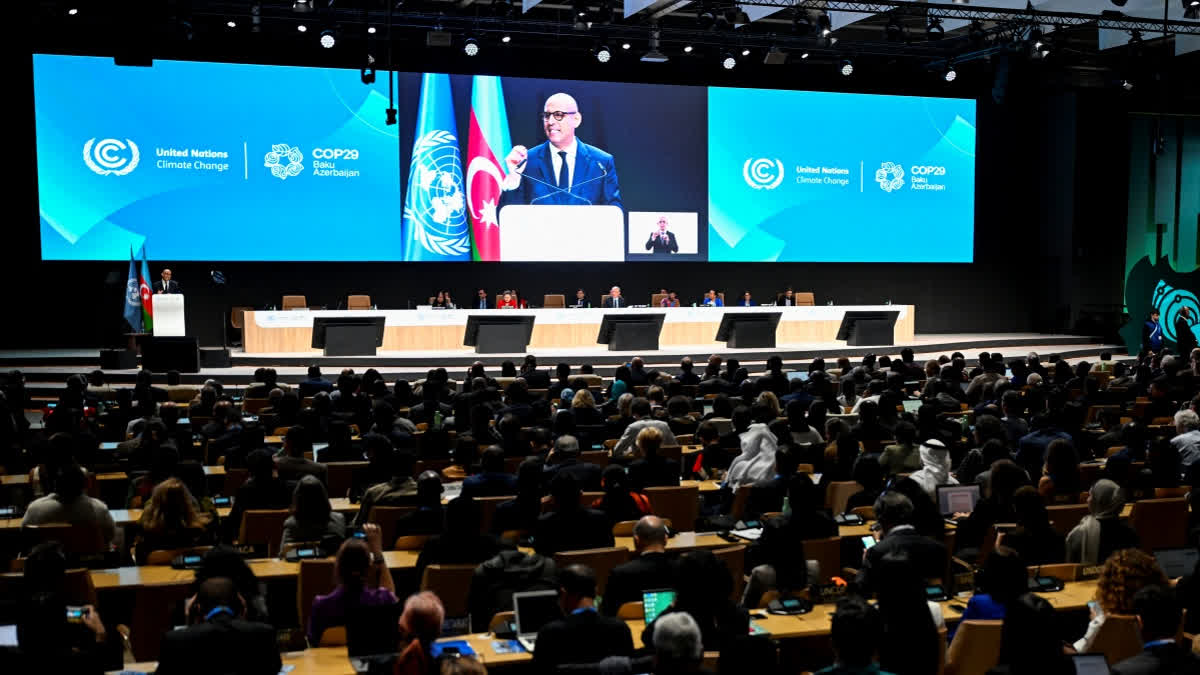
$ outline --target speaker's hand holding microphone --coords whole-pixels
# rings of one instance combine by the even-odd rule
[[[526,147],[522,145],[515,145],[505,159],[505,165],[507,170],[507,174],[501,186],[505,190],[512,190],[519,186],[521,177],[525,168],[527,159],[528,152]]]

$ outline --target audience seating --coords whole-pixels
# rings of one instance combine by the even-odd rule
[[[153,550],[146,556],[146,565],[170,565],[176,557],[187,555],[200,555],[212,549],[212,546],[187,547],[186,548]]]
[[[826,507],[830,509],[832,513],[837,514],[844,513],[849,498],[855,494],[865,489],[862,485],[854,481],[834,481],[829,483],[826,489]]]
[[[337,584],[335,561],[332,557],[300,560],[297,581],[297,607],[300,627],[307,629],[308,623],[308,616],[311,610],[314,599],[319,595],[325,595],[333,591]]]
[[[244,546],[248,545],[255,546],[264,545],[266,549],[266,555],[270,557],[277,556],[284,524],[291,512],[287,509],[281,509],[259,510],[251,509],[243,512],[243,518],[239,529],[238,543]]]
[[[806,560],[816,561],[819,572],[819,578],[814,580],[818,583],[827,583],[831,577],[841,575],[841,556],[842,538],[838,536],[824,538],[803,540],[802,545]]]
[[[725,563],[731,574],[733,585],[731,600],[735,602],[740,602],[745,584],[745,553],[748,546],[742,545],[733,546],[714,550],[713,554]]]
[[[1053,505],[1045,507],[1053,528],[1057,533],[1064,536],[1077,526],[1082,519],[1089,514],[1089,507],[1085,504]]]
[[[1134,503],[1129,517],[1130,525],[1138,534],[1140,549],[1151,553],[1155,550],[1162,549],[1183,547],[1187,545],[1188,504],[1186,499],[1181,497],[1143,500]]]
[[[347,299],[347,310],[367,310],[371,309],[371,297],[368,295],[349,295]]]
[[[1091,651],[1103,653],[1110,664],[1114,664],[1141,653],[1143,645],[1139,625],[1135,616],[1125,615],[1106,615],[1104,621],[1096,633],[1092,642]]]
[[[794,292],[794,296],[795,306],[815,306],[815,298],[813,292]]]
[[[377,524],[380,528],[384,542],[394,542],[397,536],[396,531],[397,524],[400,518],[416,511],[418,507],[414,506],[373,506],[366,521]]]
[[[606,547],[576,551],[560,552],[555,555],[555,564],[558,569],[574,564],[586,565],[594,570],[596,578],[598,594],[602,597],[612,569],[628,560],[630,555],[629,549],[622,547]]]
[[[480,528],[482,533],[490,532],[496,511],[499,505],[516,497],[514,496],[495,496],[493,497],[477,497],[476,500],[480,508]]]
[[[284,310],[300,310],[307,309],[307,298],[303,295],[283,295],[281,307]]]
[[[21,529],[26,544],[23,549],[27,551],[38,544],[54,540],[58,541],[62,544],[64,552],[76,556],[90,556],[103,553],[107,548],[99,528],[83,525],[73,525],[66,523],[48,523],[40,525],[24,525]]]
[[[644,489],[655,514],[674,523],[683,530],[693,530],[699,515],[699,488],[694,485],[689,486],[653,487]]]
[[[960,623],[946,656],[945,672],[949,675],[986,675],[988,671],[996,665],[1000,655],[1001,636],[1003,620],[967,620]]]
[[[548,308],[564,308],[566,304],[565,296],[562,294],[546,294],[543,298],[543,307]]]
[[[622,604],[617,613],[617,618],[628,621],[633,620],[644,620],[645,616],[643,603],[640,601],[630,601]]]
[[[319,638],[318,647],[339,647],[347,645],[347,635],[345,626],[332,626],[325,629]]]
[[[446,618],[456,618],[468,616],[468,596],[476,564],[454,565],[431,564],[425,568],[420,586],[421,591],[432,591],[436,593],[444,606]]]
[[[393,546],[393,550],[406,550],[417,551],[421,550],[429,539],[431,535],[401,535],[396,538]]]

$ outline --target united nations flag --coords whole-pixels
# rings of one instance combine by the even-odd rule
[[[470,228],[467,214],[461,157],[458,142],[449,77],[445,74],[427,74],[423,75],[419,114],[416,127],[402,221],[404,236],[403,259],[409,261],[442,260],[469,260],[471,253]]]

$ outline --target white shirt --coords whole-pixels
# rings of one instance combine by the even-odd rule
[[[556,182],[559,174],[561,165],[564,158],[559,155],[559,152],[566,151],[565,159],[567,163],[567,184],[563,189],[569,190],[573,184],[574,170],[578,145],[578,141],[573,139],[570,145],[566,148],[561,149],[557,148],[551,144],[548,144],[548,149],[551,155],[553,174],[552,180]]]

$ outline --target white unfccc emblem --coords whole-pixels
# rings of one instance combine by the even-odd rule
[[[273,144],[271,152],[266,153],[264,160],[264,166],[270,169],[271,175],[283,180],[290,176],[299,175],[303,169],[303,155],[298,147],[292,147],[286,144]]]
[[[90,170],[99,175],[115,175],[122,176],[128,174],[136,168],[140,159],[140,155],[137,145],[130,139],[121,140],[113,138],[106,138],[98,142],[93,137],[85,143],[83,150],[83,158],[86,165]]]
[[[751,158],[746,160],[743,166],[743,176],[746,183],[755,190],[772,190],[776,188],[782,183],[784,176],[784,170],[782,162],[778,159],[758,158]]]

